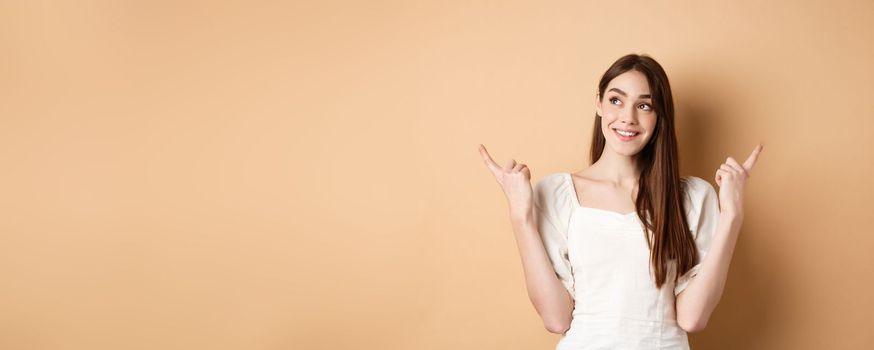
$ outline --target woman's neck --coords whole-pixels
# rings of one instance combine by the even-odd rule
[[[632,188],[637,184],[639,177],[639,172],[635,158],[614,153],[605,148],[601,156],[592,166],[596,172],[597,176],[603,180],[611,183],[615,186]]]

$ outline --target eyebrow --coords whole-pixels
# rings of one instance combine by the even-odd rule
[[[623,91],[617,88],[612,88],[607,91],[615,91],[621,95],[627,97],[628,95]],[[651,98],[651,95],[649,94],[642,94],[638,97],[641,98]]]

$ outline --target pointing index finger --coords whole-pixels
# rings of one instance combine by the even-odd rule
[[[496,162],[494,162],[488,153],[484,145],[480,144],[479,147],[479,151],[483,159],[486,164],[490,169],[495,170],[501,168]]]
[[[748,171],[750,171],[755,163],[756,163],[758,157],[763,148],[763,144],[759,144],[753,151],[752,153],[744,163],[743,166]]]

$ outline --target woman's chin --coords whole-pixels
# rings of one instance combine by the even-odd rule
[[[637,155],[640,151],[642,149],[638,147],[631,147],[627,145],[622,145],[624,146],[616,147],[611,147],[614,152],[615,153],[619,155],[629,157],[633,157]]]

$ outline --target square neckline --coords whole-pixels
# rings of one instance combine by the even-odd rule
[[[578,194],[573,180],[572,174],[569,172],[565,172],[566,180],[569,181],[571,192],[575,206],[580,209],[601,212],[610,214],[624,218],[626,218],[636,213],[636,211],[624,214],[619,212],[606,209],[584,206],[582,206],[579,200]]]

